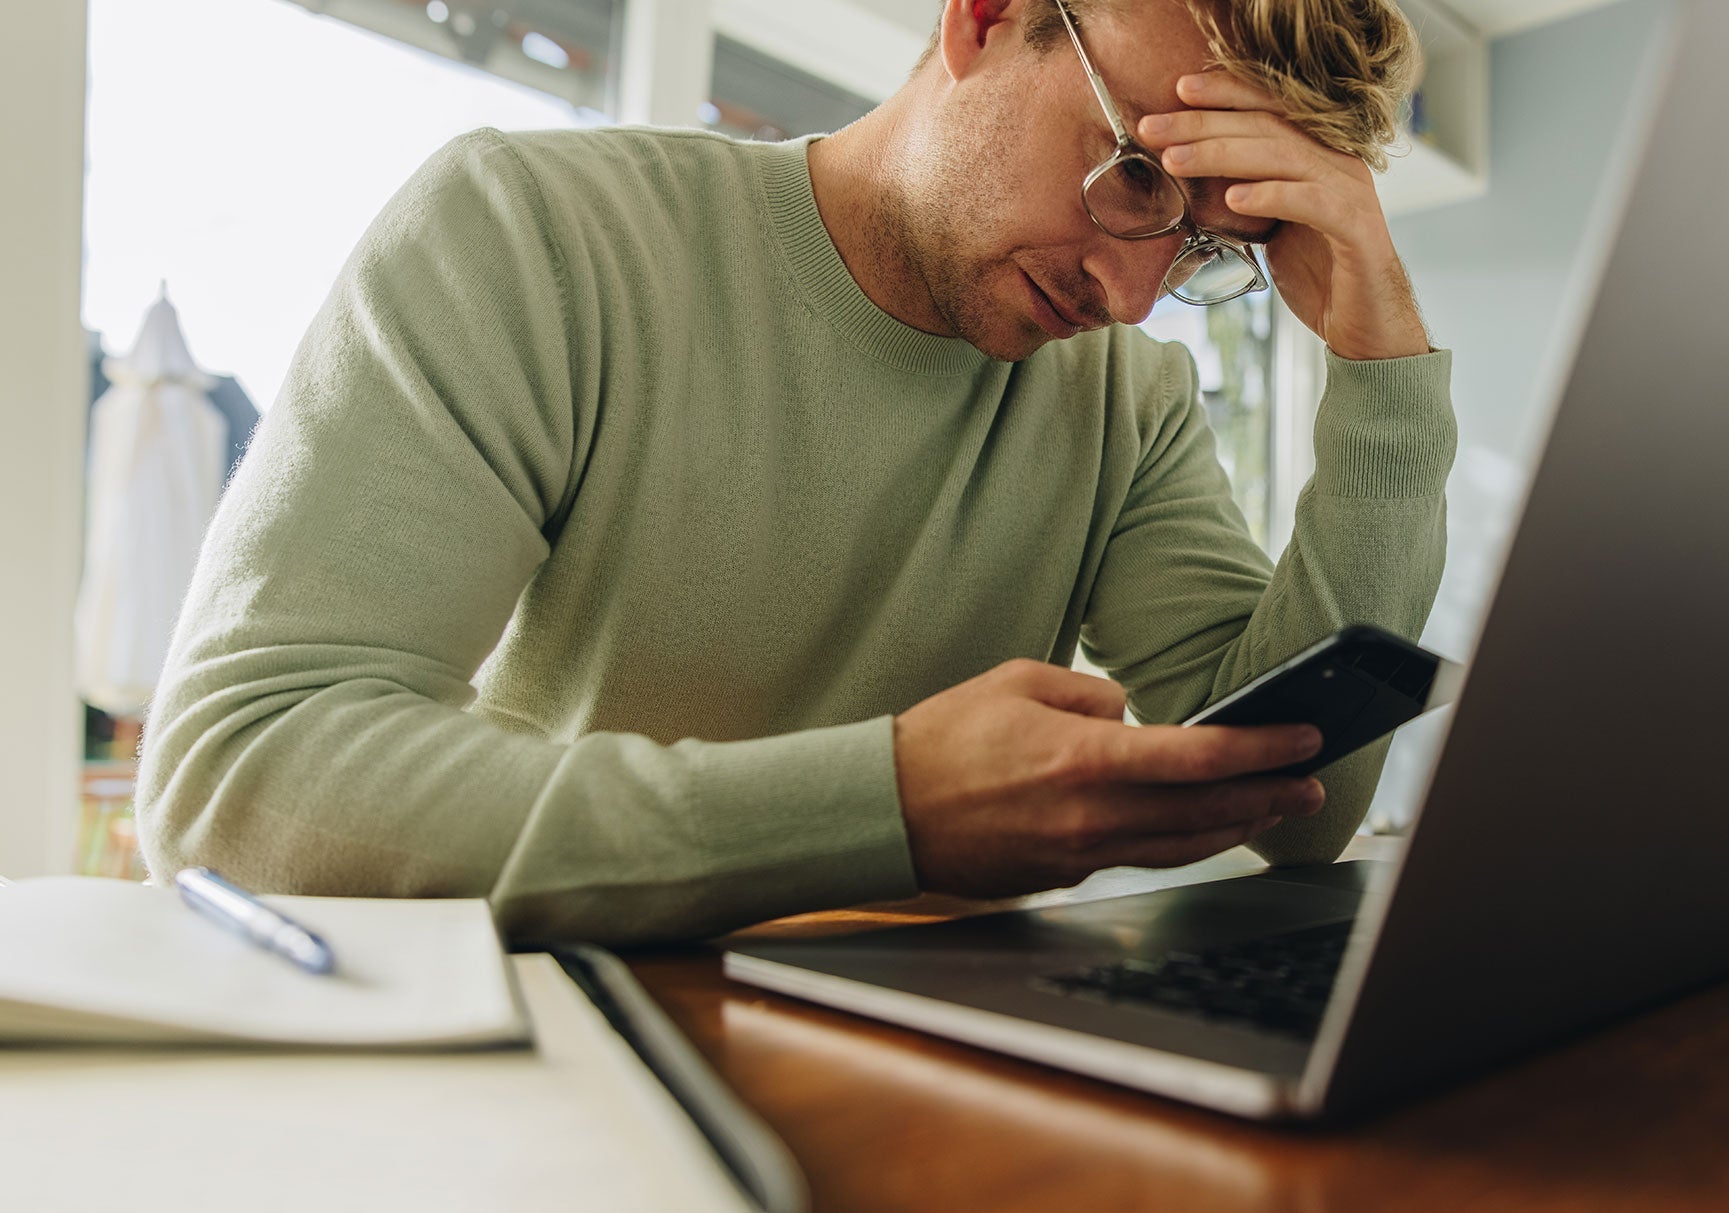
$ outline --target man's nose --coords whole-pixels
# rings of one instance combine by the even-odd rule
[[[1158,300],[1160,290],[1181,246],[1183,236],[1178,233],[1165,237],[1128,241],[1106,236],[1082,262],[1082,268],[1104,288],[1106,305],[1114,320],[1121,324],[1136,325],[1145,320]]]

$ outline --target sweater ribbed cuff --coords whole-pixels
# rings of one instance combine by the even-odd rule
[[[1443,350],[1412,357],[1374,361],[1352,361],[1327,352],[1327,382],[1317,414],[1314,439],[1316,464],[1314,491],[1334,497],[1409,498],[1442,493],[1453,462],[1458,433],[1450,399],[1452,352]]]
[[[757,874],[758,896],[746,896],[753,918],[914,896],[917,888],[900,806],[893,751],[893,717],[884,716],[858,723],[808,730],[738,744],[700,745],[700,784],[705,810],[697,820],[702,847],[721,871]]]

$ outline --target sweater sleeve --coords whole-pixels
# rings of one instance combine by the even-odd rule
[[[1449,393],[1450,355],[1445,352],[1377,362],[1346,361],[1328,353],[1327,380],[1314,431],[1316,472],[1299,496],[1292,539],[1275,567],[1252,541],[1217,457],[1190,359],[1172,357],[1161,419],[1146,449],[1100,566],[1082,633],[1083,652],[1125,685],[1132,713],[1143,723],[1177,722],[1347,623],[1373,623],[1410,638],[1420,635],[1437,591],[1445,554],[1445,484],[1457,441]],[[1284,864],[1329,862],[1341,852],[1366,814],[1390,742],[1385,739],[1321,771],[1329,797],[1322,814],[1268,830],[1251,845],[1269,861]]]
[[[486,896],[507,935],[631,942],[713,933],[768,916],[914,892],[895,783],[889,717],[751,741],[661,745],[641,736],[606,732],[553,742],[475,712],[472,678],[497,642],[575,496],[590,417],[579,401],[601,372],[575,356],[570,331],[597,307],[592,290],[567,273],[532,176],[505,138],[483,130],[449,144],[402,189],[364,236],[310,330],[208,533],[147,726],[136,807],[145,855],[158,878],[187,863],[206,863],[265,891],[391,896]]]

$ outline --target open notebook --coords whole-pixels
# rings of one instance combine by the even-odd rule
[[[685,1096],[717,1080],[664,1043],[645,1053],[552,955],[505,957],[483,900],[418,901],[274,896],[264,899],[325,938],[337,956],[337,974],[316,977],[235,937],[185,906],[174,891],[92,878],[50,877],[0,887],[0,1137],[6,1208],[148,1213],[222,1207],[261,1213],[377,1209],[561,1211],[576,1207],[647,1213],[689,1209],[733,1213],[793,1213],[806,1207],[802,1181],[784,1150],[742,1106],[706,1094],[705,1114],[725,1122],[729,1146],[749,1154],[744,1174],[733,1170]],[[626,1017],[639,1037],[675,1031],[639,1007]],[[642,994],[602,981],[595,987],[610,1005]],[[586,967],[616,959],[579,947]],[[80,1048],[7,1047],[80,1041]]]
[[[95,878],[46,876],[0,888],[0,1042],[237,1042],[323,1046],[458,1048],[527,1042],[530,1031],[486,904],[480,900],[392,900],[282,896],[265,900],[329,941],[338,959],[337,973],[316,977],[250,944],[188,908],[173,890]]]

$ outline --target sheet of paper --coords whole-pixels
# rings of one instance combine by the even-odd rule
[[[227,1039],[320,1045],[389,1046],[466,1046],[524,1041],[528,1035],[490,915],[484,901],[272,897],[264,899],[327,940],[337,956],[337,973],[317,977],[221,928],[183,904],[175,891],[92,878],[56,877],[22,881],[0,891],[0,1039],[173,1040]]]

